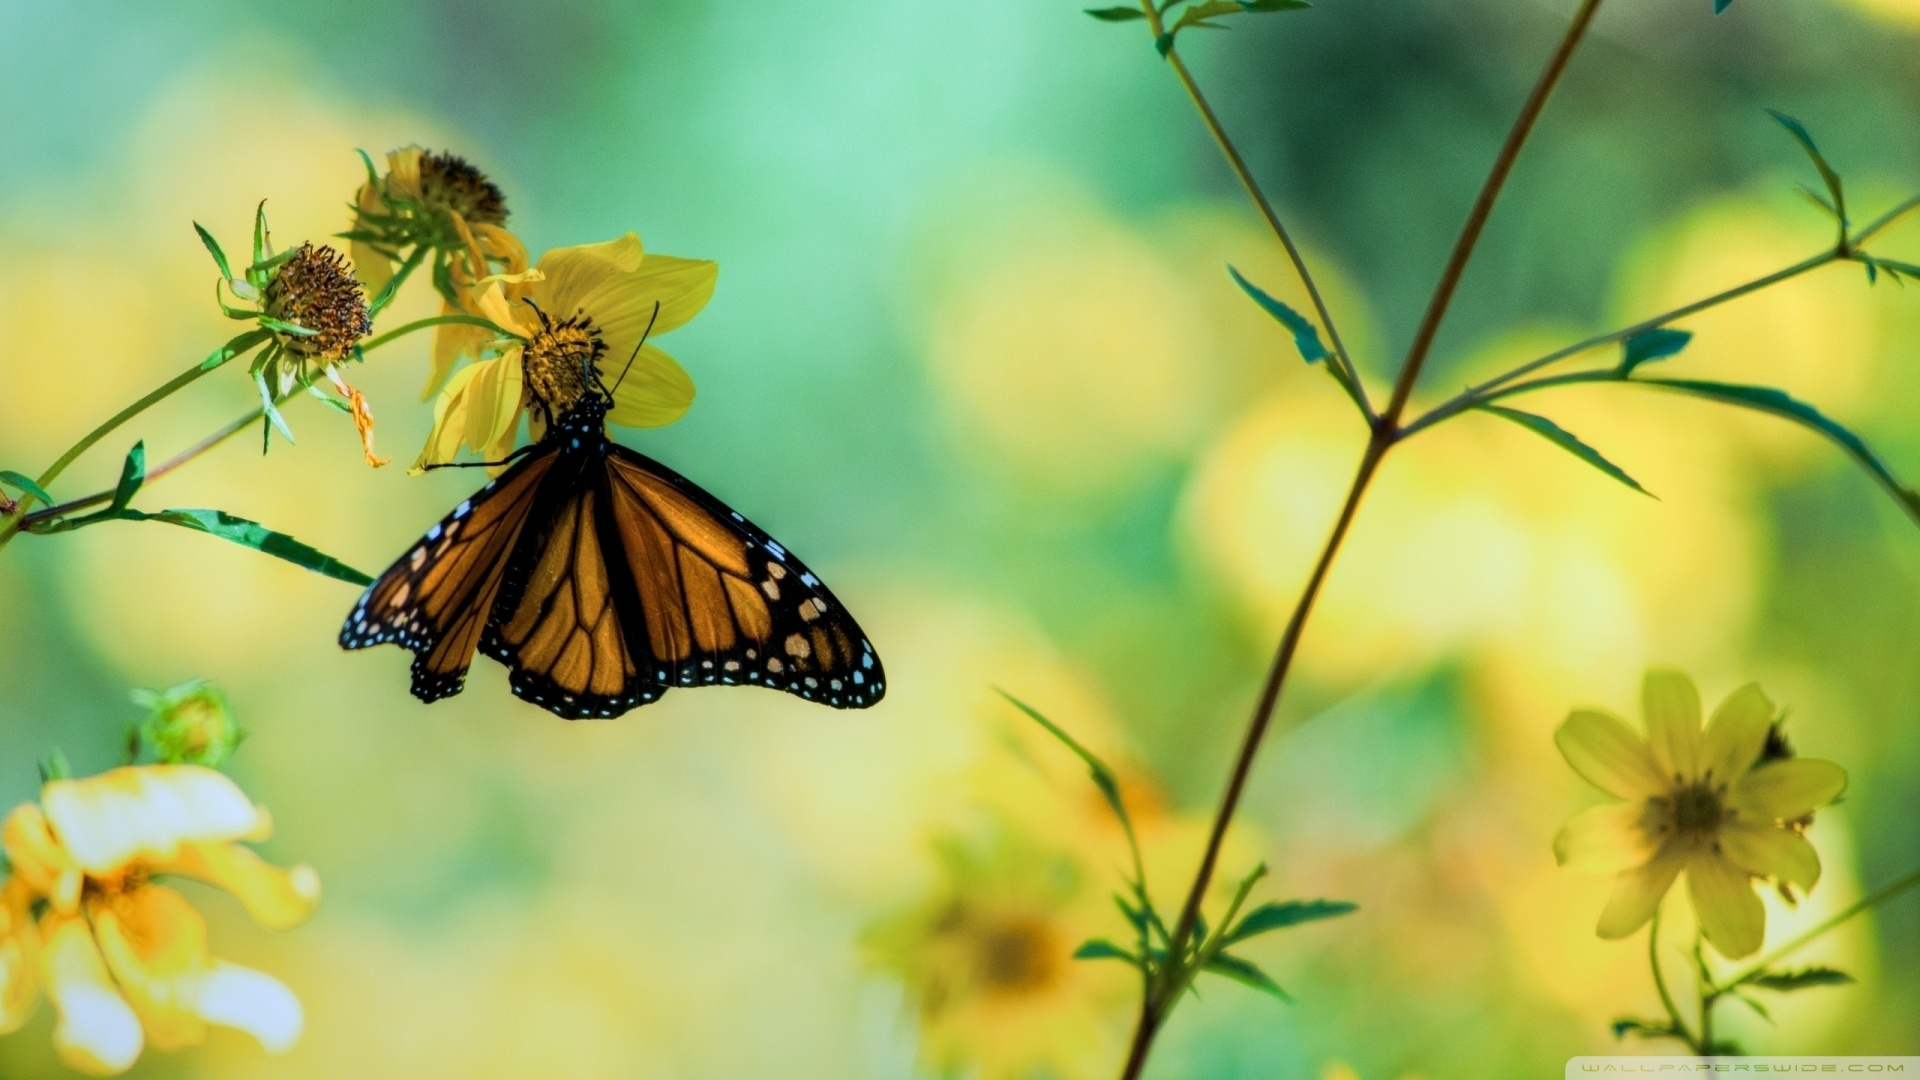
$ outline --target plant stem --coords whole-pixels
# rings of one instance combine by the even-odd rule
[[[1920,868],[1870,894],[1840,912],[1775,949],[1732,978],[1714,988],[1718,992],[1742,985],[1763,974],[1777,962],[1862,913],[1920,885]]]
[[[1856,249],[1881,231],[1889,227],[1900,218],[1920,206],[1920,195],[1915,195],[1900,203],[1876,220],[1854,233],[1850,240],[1850,246]]]
[[[1501,395],[1493,392],[1513,381],[1554,363],[1593,349],[1627,340],[1639,334],[1785,281],[1838,260],[1842,257],[1837,249],[1824,252],[1765,276],[1620,329],[1591,337],[1535,359],[1468,389],[1429,411],[1404,427],[1403,435],[1410,435]]]
[[[244,430],[262,417],[265,409],[257,408],[203,439],[146,473],[143,484],[149,484],[207,452]],[[82,498],[27,514],[21,523],[23,528],[29,528],[41,520],[50,520],[81,509],[110,502],[114,494],[113,490],[104,490]]]
[[[1397,381],[1391,403],[1372,425],[1372,432],[1339,515],[1287,623],[1235,761],[1203,855],[1167,949],[1169,958],[1183,956],[1217,865],[1225,835],[1237,811],[1256,755],[1268,731],[1310,613],[1362,500],[1385,455],[1403,435],[1397,425],[1432,342],[1504,182],[1553,89],[1590,24],[1601,0],[1584,0],[1516,120],[1470,214]],[[1139,1080],[1153,1042],[1184,988],[1165,978],[1146,995],[1120,1080]],[[1270,210],[1174,50],[1167,55],[1248,190],[1286,240]],[[1143,10],[1156,37],[1165,31],[1151,0],[1141,0]]]
[[[499,334],[509,333],[490,320],[482,317],[462,314],[452,314],[425,318],[411,322],[367,340],[360,347],[362,352],[370,351],[408,334],[433,326],[455,324],[474,325],[490,329]]]
[[[1668,1012],[1670,1023],[1675,1033],[1693,1049],[1698,1047],[1668,988],[1659,959],[1659,941],[1662,918],[1662,908],[1656,905],[1649,931],[1648,957],[1653,980],[1662,1003]]]
[[[1583,0],[1558,47],[1541,74],[1508,135],[1462,229],[1410,347],[1408,355],[1382,419],[1391,428],[1398,424],[1439,330],[1501,190],[1546,103],[1590,25],[1602,0]]]
[[[1185,89],[1229,166],[1285,251],[1303,285],[1329,339],[1334,355],[1349,377],[1351,385],[1350,395],[1370,424],[1376,419],[1354,363],[1320,290],[1301,252],[1256,180],[1176,48],[1169,47],[1166,59]],[[1141,0],[1141,6],[1156,40],[1165,32],[1164,23],[1152,0]]]

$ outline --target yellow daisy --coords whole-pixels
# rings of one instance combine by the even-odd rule
[[[1106,928],[1112,913],[1105,893],[1076,856],[1050,852],[1002,827],[990,840],[969,842],[950,837],[939,843],[941,881],[930,895],[877,921],[865,936],[871,962],[903,982],[920,1019],[920,1054],[924,1067],[939,1075],[964,1073],[982,1080],[1023,1080],[1038,1076],[1072,1078],[1110,1074],[1115,1063],[1117,1019],[1138,976],[1118,966],[1075,961],[1073,954],[1083,941]]]
[[[388,173],[376,176],[369,160],[368,179],[356,195],[354,227],[346,236],[352,241],[351,255],[359,277],[374,294],[386,290],[400,267],[409,271],[430,257],[432,279],[442,298],[442,315],[479,314],[470,307],[471,292],[482,279],[495,272],[521,274],[528,268],[525,246],[507,229],[508,211],[504,194],[484,173],[460,156],[411,146],[387,154]],[[430,376],[421,398],[428,398],[442,385],[461,356],[477,356],[490,337],[485,328],[461,324],[444,324],[435,329]]]
[[[16,1030],[30,1018],[42,988],[60,1015],[52,1037],[63,1061],[82,1071],[106,1076],[129,1069],[147,1043],[165,1051],[201,1043],[211,1022],[247,1031],[272,1053],[290,1048],[304,1024],[300,1003],[290,990],[269,975],[217,959],[208,951],[205,922],[184,896],[154,879],[168,874],[208,882],[231,892],[264,927],[285,928],[303,921],[319,902],[319,879],[309,867],[276,868],[234,841],[263,839],[271,829],[268,817],[224,774],[196,765],[125,766],[88,779],[49,781],[39,802],[17,806],[0,830],[11,869],[0,902],[0,1032]]]
[[[644,254],[638,237],[631,233],[615,241],[549,250],[531,272],[494,276],[482,284],[473,308],[513,335],[490,344],[500,354],[457,370],[436,402],[434,427],[413,469],[451,461],[463,445],[494,461],[512,449],[524,413],[534,440],[587,393],[589,364],[615,396],[608,422],[631,427],[661,426],[677,420],[691,404],[696,390],[688,374],[650,339],[689,322],[709,301],[718,275],[713,262]]]
[[[1620,801],[1591,808],[1569,821],[1554,841],[1555,856],[1563,867],[1619,874],[1597,928],[1602,939],[1625,938],[1647,923],[1683,870],[1687,876],[1690,897],[1704,935],[1724,957],[1741,958],[1759,950],[1765,934],[1765,908],[1753,888],[1757,880],[1810,890],[1821,875],[1818,854],[1801,833],[1810,812],[1839,796],[1848,784],[1845,770],[1831,762],[1767,754],[1776,709],[1755,684],[1738,689],[1717,708],[1703,733],[1698,691],[1685,673],[1652,669],[1643,680],[1644,737],[1616,716],[1593,710],[1574,711],[1555,733],[1556,744],[1575,772]]]

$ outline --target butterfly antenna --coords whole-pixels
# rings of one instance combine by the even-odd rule
[[[654,326],[660,309],[660,302],[656,301],[647,326],[639,342],[635,347],[612,390],[608,392],[610,397],[623,382],[639,352],[644,345]]]

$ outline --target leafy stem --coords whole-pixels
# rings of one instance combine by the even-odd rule
[[[419,330],[444,325],[471,325],[485,328],[503,336],[514,336],[490,320],[483,317],[463,314],[448,314],[419,319],[366,340],[359,346],[362,352],[370,351]]]
[[[1305,288],[1321,324],[1326,330],[1339,371],[1346,377],[1338,380],[1370,424],[1376,420],[1376,415],[1361,383],[1358,372],[1316,281],[1296,243],[1252,174],[1236,145],[1226,131],[1175,45],[1168,41],[1165,58],[1181,83],[1237,179],[1283,248]],[[1167,40],[1163,15],[1151,0],[1140,0],[1141,9],[1156,41]]]
[[[1256,755],[1266,736],[1309,615],[1366,492],[1385,455],[1400,438],[1399,420],[1503,185],[1553,91],[1590,26],[1601,0],[1583,0],[1517,117],[1467,219],[1431,299],[1385,411],[1372,420],[1370,436],[1339,515],[1286,625],[1237,755],[1202,857],[1168,946],[1169,956],[1181,956],[1195,932],[1202,902],[1216,870],[1224,837],[1237,811]],[[1169,48],[1166,55],[1225,155],[1306,276],[1295,251],[1262,195],[1175,50]],[[1176,998],[1163,988],[1144,1003],[1120,1080],[1138,1080],[1157,1035]],[[1157,39],[1165,31],[1151,0],[1142,0],[1142,10]]]
[[[1699,1046],[1680,1012],[1666,982],[1659,956],[1660,933],[1662,922],[1662,910],[1657,905],[1649,930],[1648,959],[1653,980],[1663,1006],[1667,1011],[1672,1035],[1682,1040],[1690,1047]]]
[[[1916,869],[1905,876],[1867,895],[1828,919],[1789,940],[1746,968],[1713,988],[1719,992],[1726,992],[1738,987],[1750,984],[1767,975],[1774,966],[1795,952],[1868,910],[1889,901],[1920,884],[1920,869]]]

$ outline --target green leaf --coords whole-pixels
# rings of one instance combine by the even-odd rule
[[[1313,5],[1305,0],[1246,0],[1241,4],[1245,10],[1251,13],[1269,13],[1309,9]]]
[[[1224,953],[1218,953],[1209,960],[1202,970],[1228,978],[1271,995],[1283,1001],[1291,1003],[1293,999],[1256,965],[1241,958]]]
[[[1820,174],[1831,196],[1832,208],[1844,231],[1847,219],[1843,188],[1840,177],[1820,152],[1804,125],[1789,115],[1769,108],[1768,113],[1789,132],[1802,147]]]
[[[126,509],[132,499],[144,482],[145,476],[145,455],[143,442],[137,442],[123,461],[123,468],[111,502],[106,514],[115,514]]]
[[[1331,355],[1322,343],[1315,325],[1288,305],[1255,286],[1230,265],[1229,272],[1237,284],[1272,317],[1284,325],[1293,335],[1296,347],[1306,362],[1312,364]]]
[[[1714,0],[1714,13],[1717,15],[1725,11],[1731,4],[1734,0]]]
[[[1627,339],[1623,345],[1622,374],[1629,374],[1643,363],[1665,359],[1681,352],[1691,341],[1693,334],[1689,331],[1660,327],[1641,332]]]
[[[1779,972],[1766,972],[1747,981],[1752,985],[1777,992],[1791,992],[1814,987],[1848,985],[1856,981],[1853,977],[1842,971],[1822,966],[1815,966],[1797,971]]]
[[[1737,993],[1733,995],[1739,1000],[1749,1006],[1757,1014],[1769,1023],[1773,1024],[1773,1019],[1769,1011],[1760,1001],[1744,993]]]
[[[995,688],[997,692],[1018,709],[1037,722],[1085,763],[1089,769],[1093,781],[1118,819],[1130,829],[1130,820],[1121,797],[1116,776],[1107,765],[1070,735],[1036,710],[1005,691]]]
[[[1920,525],[1920,493],[1902,484],[1861,438],[1809,405],[1775,388],[1697,380],[1641,378],[1629,381],[1637,385],[1651,386],[1770,414],[1803,426],[1827,438],[1839,446],[1886,490],[1916,522]]]
[[[20,473],[9,470],[0,470],[0,481],[30,495],[47,506],[56,505],[55,500],[33,480]]]
[[[236,336],[212,352],[199,366],[199,370],[208,371],[219,367],[270,338],[271,334],[264,330],[256,329]],[[245,317],[252,318],[258,313],[246,313]]]
[[[266,200],[262,199],[257,208],[253,234],[251,267],[258,269],[267,256],[268,234],[266,216],[264,210]]]
[[[1118,959],[1138,966],[1139,960],[1134,954],[1104,939],[1091,939],[1084,943],[1072,954],[1073,958],[1081,960]]]
[[[1647,1039],[1668,1037],[1677,1034],[1668,1023],[1625,1017],[1614,1020],[1611,1026],[1616,1039],[1620,1039],[1631,1033]]]
[[[1596,450],[1546,418],[1518,410],[1488,404],[1479,406],[1483,410],[1508,419],[1540,435],[1632,489],[1650,497],[1655,497],[1623,470],[1608,460]]]
[[[1121,6],[1096,9],[1085,9],[1085,13],[1099,20],[1109,22],[1122,22],[1146,18],[1144,12],[1138,8]]]
[[[372,577],[285,534],[267,528],[255,522],[214,509],[170,509],[150,514],[131,512],[137,520],[159,521],[206,533],[271,555],[325,576],[363,586],[372,584]]]
[[[1248,913],[1224,938],[1224,944],[1233,944],[1258,935],[1315,921],[1342,916],[1358,910],[1358,905],[1351,902],[1318,899],[1310,901],[1294,900],[1283,902],[1268,902]]]
[[[193,222],[193,226],[202,242],[212,257],[221,273],[223,278],[231,279],[232,275],[228,261],[222,249],[214,237],[197,222]]]

